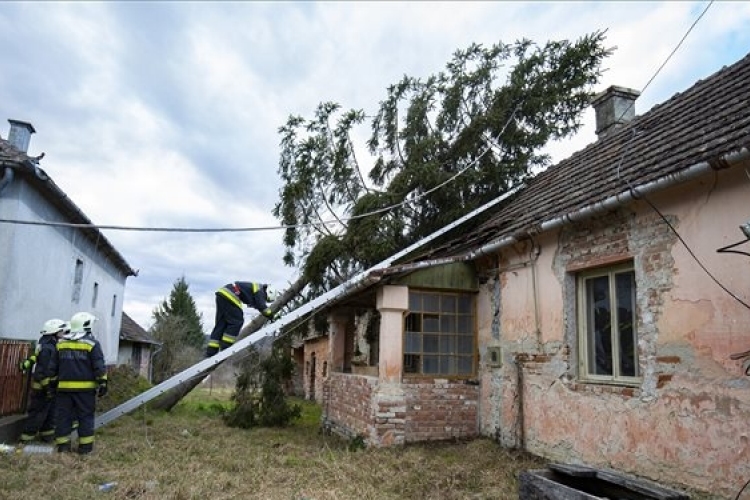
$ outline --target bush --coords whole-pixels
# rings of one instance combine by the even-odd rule
[[[138,374],[133,368],[128,365],[121,365],[108,370],[108,392],[106,396],[98,399],[97,404],[97,412],[102,413],[110,410],[151,388],[151,384],[143,377]]]
[[[294,368],[291,358],[277,349],[268,357],[260,362],[256,355],[243,364],[241,372],[237,380],[235,392],[232,396],[233,406],[223,416],[225,422],[229,427],[249,428],[257,426],[272,427],[281,427],[289,425],[292,421],[299,418],[302,412],[300,405],[288,403],[284,390],[284,383],[291,378]]]

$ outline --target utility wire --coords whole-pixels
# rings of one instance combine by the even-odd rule
[[[414,203],[452,182],[480,161],[493,147],[488,143],[483,151],[463,168],[449,178],[430,189],[407,200],[365,213],[345,218],[312,222],[308,223],[291,225],[228,228],[180,228],[158,227],[143,227],[112,225],[101,225],[85,223],[74,223],[47,221],[36,221],[0,218],[0,223],[28,225],[82,228],[148,232],[214,233],[239,232],[252,232],[298,228],[334,224],[338,224],[390,211],[402,206]],[[521,103],[515,106],[510,116],[496,136],[493,141],[498,141],[514,118]]]
[[[750,309],[750,305],[730,290],[714,276],[697,256],[689,245],[677,230],[660,210],[644,195],[638,192],[637,188],[631,184],[629,180],[621,176],[621,167],[624,160],[627,155],[634,140],[638,134],[637,126],[632,129],[632,134],[625,147],[617,165],[617,177],[626,183],[629,189],[636,199],[643,199],[659,216],[680,241],[690,255],[704,272],[725,292],[746,308]],[[714,2],[714,0],[711,0],[689,28],[669,55],[644,86],[641,92],[642,94],[666,65],[680,47],[697,24],[703,17]],[[622,118],[629,110],[635,102],[631,102],[629,106],[623,112],[618,120]]]

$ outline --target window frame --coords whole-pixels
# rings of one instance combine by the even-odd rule
[[[427,377],[451,379],[475,378],[478,372],[477,300],[475,292],[459,290],[442,290],[409,288],[409,307],[403,319],[402,350],[403,373],[404,377]],[[413,309],[413,293],[431,297],[433,306],[436,301],[439,305],[437,310],[423,302],[419,310]],[[424,371],[426,356],[435,357],[438,369],[432,373]],[[471,352],[460,352],[461,338],[471,338]],[[455,312],[443,311],[443,300],[455,301]],[[415,334],[419,337],[420,351],[407,347]],[[468,314],[460,312],[462,296],[469,300]],[[471,363],[468,372],[459,372],[460,359]],[[408,328],[411,321],[419,325],[421,331],[412,331]],[[453,368],[450,373],[440,371],[443,364]],[[425,350],[425,335],[432,343],[430,349]],[[436,330],[424,331],[427,324],[436,325]],[[459,333],[459,325],[469,329],[468,333]],[[453,325],[452,331],[442,331],[446,325]],[[452,342],[453,347],[449,352],[442,349],[448,349]],[[409,319],[413,315],[419,315],[419,318]],[[412,368],[416,363],[417,369]]]
[[[637,304],[638,290],[634,262],[629,262],[582,271],[576,274],[577,318],[577,331],[578,365],[579,379],[585,382],[637,387],[642,383],[643,377],[640,365],[640,358],[638,346],[639,335],[638,326],[638,309]],[[589,334],[590,314],[590,300],[587,293],[587,282],[595,278],[607,277],[609,307],[611,312],[613,302],[618,303],[616,274],[632,273],[632,285],[630,301],[632,309],[632,342],[634,353],[634,376],[620,374],[621,368],[620,349],[621,341],[620,328],[616,321],[610,323],[616,331],[610,331],[610,351],[612,362],[611,375],[597,374],[590,364],[589,351],[591,342]],[[620,339],[620,342],[613,342],[612,339]]]

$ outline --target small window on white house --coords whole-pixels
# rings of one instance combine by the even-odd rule
[[[82,283],[83,279],[83,268],[84,264],[81,259],[76,259],[75,263],[74,276],[72,295],[72,302],[79,303],[80,299]]]
[[[598,269],[581,273],[578,277],[578,314],[580,359],[580,373],[583,378],[593,381],[610,382],[626,384],[638,384],[640,375],[638,353],[636,310],[636,291],[635,274],[632,265]]]
[[[430,292],[409,290],[409,312],[405,319],[403,368],[405,373],[411,373],[441,376],[450,376],[473,375],[475,371],[476,342],[474,320],[474,298],[472,294],[463,293]]]
[[[115,315],[117,302],[117,296],[118,295],[114,294],[112,299],[111,316],[112,317],[116,316]]]
[[[97,304],[99,288],[99,285],[96,281],[94,284],[92,296],[92,309],[96,308]]]

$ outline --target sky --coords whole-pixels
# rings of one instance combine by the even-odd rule
[[[169,294],[176,280],[184,276],[208,334],[213,326],[215,289],[230,281],[261,281],[282,289],[297,278],[297,271],[283,264],[282,230],[272,212],[282,186],[278,173],[280,128],[291,114],[311,118],[319,102],[335,101],[345,109],[362,109],[373,116],[388,87],[406,75],[422,78],[441,72],[455,51],[477,42],[485,46],[527,38],[543,45],[547,40],[576,40],[595,31],[606,31],[606,45],[615,51],[604,63],[604,73],[594,92],[616,85],[643,91],[635,106],[638,115],[750,53],[750,1],[698,2],[517,2],[350,1],[248,1],[0,2],[0,136],[7,140],[10,119],[30,122],[35,128],[28,151],[31,156],[46,153],[39,165],[95,224],[135,227],[194,228],[273,228],[262,231],[203,233],[102,230],[138,275],[127,279],[123,309],[145,329],[153,325],[152,312]],[[595,141],[593,109],[584,112],[581,132],[546,148],[554,164]],[[706,8],[706,12],[671,58],[670,54]],[[362,146],[367,138],[366,127],[353,139]],[[369,159],[359,158],[365,170]]]

